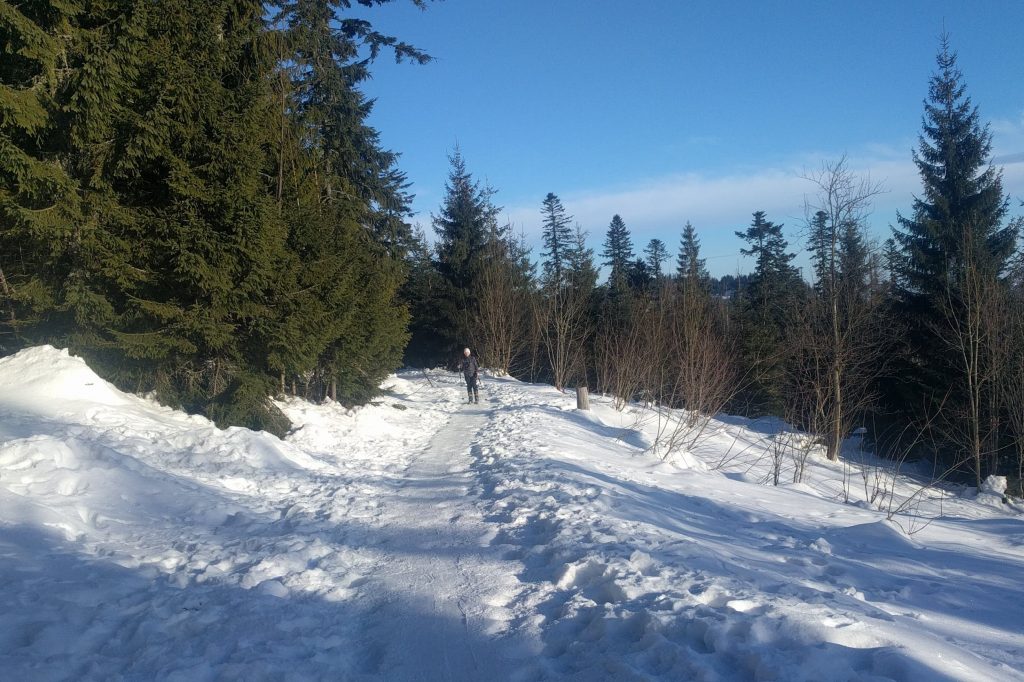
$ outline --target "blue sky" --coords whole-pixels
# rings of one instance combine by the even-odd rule
[[[436,59],[428,65],[395,64],[382,57],[364,90],[378,101],[371,119],[386,146],[403,154],[400,165],[413,183],[417,221],[430,233],[430,217],[442,199],[450,152],[458,143],[474,176],[493,185],[506,217],[538,244],[541,200],[554,191],[589,234],[598,252],[612,214],[621,213],[639,250],[654,236],[666,242],[673,253],[686,220],[696,226],[713,275],[749,270],[733,232],[744,228],[758,208],[785,225],[792,246],[799,247],[804,201],[813,189],[801,176],[846,153],[852,169],[886,185],[870,219],[876,235],[885,237],[898,209],[907,213],[919,185],[912,158],[940,32],[949,31],[972,99],[993,131],[993,155],[1004,162],[1004,186],[1019,213],[1024,183],[1024,0],[867,0],[846,3],[815,0],[742,2],[723,0],[451,0],[431,4],[425,12],[401,0],[363,13],[378,29],[419,46]]]

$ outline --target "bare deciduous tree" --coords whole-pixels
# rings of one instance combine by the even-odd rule
[[[736,394],[740,384],[733,349],[724,332],[724,309],[701,288],[677,287],[666,281],[657,292],[637,297],[633,302],[629,317],[620,329],[603,329],[597,344],[597,373],[604,389],[613,396],[615,407],[621,411],[630,401],[641,398],[653,408],[657,422],[654,449],[665,458],[673,452],[692,449],[705,433],[710,422]]]
[[[589,316],[589,296],[568,286],[560,286],[535,299],[535,314],[542,323],[540,329],[543,347],[546,353],[554,385],[560,391],[565,389],[569,381],[583,374],[586,343],[592,331]]]
[[[477,294],[479,307],[476,319],[476,338],[483,354],[482,361],[500,375],[508,374],[513,362],[526,348],[530,340],[530,333],[524,333],[530,326],[530,291],[526,288],[530,284],[516,270],[515,265],[506,258],[493,258],[484,267],[480,276]]]
[[[650,348],[651,331],[645,310],[632,312],[628,324],[622,326],[600,326],[595,345],[595,374],[602,392],[612,397],[615,409],[622,410],[630,402],[650,388],[649,365],[655,360]]]
[[[808,394],[798,398],[803,404],[799,409],[809,423],[804,425],[823,437],[828,459],[837,460],[842,440],[849,434],[859,412],[871,401],[868,388],[882,370],[882,353],[877,332],[880,297],[872,288],[868,268],[868,252],[863,226],[873,198],[883,191],[881,184],[859,177],[850,170],[845,156],[836,161],[824,163],[820,170],[804,176],[817,187],[815,198],[804,203],[812,229],[811,244],[817,282],[815,302],[802,314],[802,337],[799,341],[797,382]]]
[[[964,453],[956,458],[965,460],[970,464],[977,486],[981,486],[985,459],[996,456],[998,438],[1000,390],[997,381],[1003,365],[1008,359],[999,344],[999,329],[1006,287],[997,274],[975,250],[971,226],[967,224],[963,232],[963,260],[955,270],[954,281],[950,282],[941,308],[945,322],[935,332],[947,345],[957,380],[953,390],[954,399],[937,426],[947,442]]]
[[[721,412],[737,393],[742,383],[737,367],[734,347],[724,333],[724,311],[701,288],[681,287],[669,318],[670,330],[668,349],[670,361],[671,381],[667,386],[666,404],[683,408],[686,412],[677,422],[666,442],[670,451],[679,448],[691,449],[700,441],[712,419]]]
[[[1017,290],[1006,297],[1001,317],[999,348],[1002,356],[998,383],[1003,410],[1006,415],[1006,423],[1009,445],[1015,465],[1016,484],[1018,494],[1024,495],[1024,292]]]

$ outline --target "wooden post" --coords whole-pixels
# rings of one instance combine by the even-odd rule
[[[578,386],[576,390],[577,396],[577,409],[590,411],[590,408],[588,389],[586,386]]]

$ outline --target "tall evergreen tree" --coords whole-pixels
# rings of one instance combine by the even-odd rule
[[[124,151],[112,157],[109,182],[119,208],[97,212],[103,268],[78,289],[82,307],[103,296],[112,303],[111,312],[79,329],[74,342],[102,361],[121,382],[156,391],[162,399],[205,413],[220,421],[282,431],[283,419],[269,405],[270,382],[266,359],[267,299],[284,253],[286,232],[266,188],[263,146],[270,119],[269,75],[274,65],[263,46],[266,37],[262,3],[226,0],[221,2],[181,2],[151,14],[135,92],[137,109],[123,119]]]
[[[456,149],[449,159],[451,167],[445,189],[445,195],[438,214],[431,217],[437,238],[436,246],[438,269],[454,288],[467,292],[472,289],[475,278],[479,272],[485,247],[497,222],[497,215],[501,209],[494,206],[491,200],[494,191],[475,182],[467,169],[460,151]]]
[[[864,288],[869,272],[869,254],[865,243],[863,226],[856,219],[834,220],[826,211],[818,210],[812,217],[809,225],[808,244],[814,277],[814,287],[828,299],[834,291],[843,296],[853,295]]]
[[[1004,223],[1010,206],[1002,188],[1002,173],[990,163],[991,135],[968,96],[947,36],[943,36],[937,58],[938,71],[931,78],[918,146],[913,157],[922,180],[923,194],[915,199],[911,217],[898,216],[898,227],[894,229],[897,313],[907,325],[908,362],[901,368],[903,383],[888,395],[893,405],[919,407],[926,404],[954,416],[951,441],[940,446],[956,460],[966,451],[979,485],[983,475],[983,452],[988,431],[998,408],[993,394],[990,301],[1004,285],[1003,278],[1017,242],[1018,223]]]
[[[915,345],[914,352],[922,362],[920,366],[936,369],[948,363],[932,361],[940,346],[935,343],[930,330],[943,324],[942,305],[949,296],[948,288],[969,257],[977,257],[981,266],[998,275],[1003,273],[1016,245],[1017,227],[1015,223],[1003,224],[1008,211],[1008,199],[1003,192],[1001,171],[990,164],[991,134],[986,126],[981,125],[978,111],[969,98],[947,36],[943,36],[937,58],[938,72],[931,78],[918,147],[912,154],[923,184],[923,194],[915,199],[911,217],[900,215],[893,236],[897,248],[893,265],[899,284],[897,296],[903,312],[913,321]],[[947,377],[933,376],[923,382],[932,390],[942,386]]]
[[[311,375],[348,402],[367,397],[397,363],[405,337],[406,311],[394,297],[405,271],[399,257],[407,240],[408,184],[365,120],[371,106],[358,89],[377,53],[390,47],[398,57],[424,61],[426,55],[374,30],[368,22],[338,16],[349,0],[281,0],[270,5],[249,0],[165,3],[121,0],[100,3],[32,2],[3,8],[0,29],[4,59],[0,65],[0,214],[0,320],[30,342],[54,342],[86,355],[103,375],[132,390],[155,390],[162,400],[204,412],[221,422],[284,429],[266,398],[291,375]],[[16,241],[21,253],[14,264],[5,259]]]
[[[422,230],[417,230],[413,236],[413,243],[406,256],[408,276],[402,287],[402,298],[409,308],[410,316],[409,328],[410,338],[404,354],[405,365],[421,367],[433,366],[444,361],[446,352],[445,341],[450,335],[437,302],[447,291],[447,287],[435,265],[433,252]]]
[[[895,239],[891,236],[884,241],[882,248],[882,257],[887,276],[887,282],[891,290],[895,290],[897,286],[897,279],[900,268],[901,255]]]
[[[0,22],[0,147],[0,350],[12,351],[27,340],[23,336],[33,330],[30,323],[55,306],[59,279],[64,275],[59,267],[61,247],[79,215],[75,184],[62,165],[47,163],[46,156],[62,145],[57,125],[61,104],[59,95],[64,81],[57,65],[68,53],[77,30],[72,9],[59,2],[40,2],[20,5],[5,5],[3,18]]]
[[[606,283],[603,287],[600,307],[603,327],[614,329],[618,329],[628,324],[634,293],[645,289],[648,274],[646,266],[642,261],[638,271],[635,260],[630,232],[621,217],[616,213],[612,219],[607,230],[602,252],[602,264],[609,269]]]
[[[865,230],[863,225],[856,221],[850,220],[843,223],[839,237],[840,255],[839,262],[840,286],[846,292],[851,293],[865,291],[865,287],[869,284],[872,268],[872,255],[865,237]]]
[[[598,274],[594,261],[594,251],[586,245],[587,233],[577,222],[573,231],[571,244],[567,255],[568,279],[570,286],[581,296],[589,297],[596,285]]]
[[[502,237],[497,231],[497,216],[500,210],[491,202],[494,191],[475,182],[467,169],[460,151],[456,149],[450,157],[451,166],[444,199],[438,214],[433,216],[433,225],[438,238],[436,245],[437,268],[448,290],[438,301],[447,331],[446,351],[453,353],[473,340],[473,318],[478,305],[477,290],[484,263],[489,240]]]
[[[838,268],[837,250],[835,246],[838,241],[838,236],[830,223],[828,214],[823,210],[817,210],[809,223],[808,248],[814,274],[815,285],[819,290],[824,287],[828,287],[833,281]]]
[[[669,259],[668,252],[666,246],[662,240],[653,237],[648,243],[644,250],[644,254],[646,258],[646,263],[650,270],[655,281],[660,282],[663,277],[662,264]]]
[[[956,54],[951,51],[945,37],[937,60],[939,72],[932,77],[918,149],[913,154],[922,179],[924,195],[915,199],[913,216],[898,216],[900,228],[893,231],[899,251],[896,265],[903,280],[899,293],[905,306],[922,318],[934,317],[937,299],[944,299],[951,272],[962,266],[971,251],[988,260],[985,265],[998,274],[1004,270],[1015,245],[1016,225],[1001,225],[1008,211],[1008,200],[1002,191],[1001,170],[990,165],[991,135],[986,127],[981,126],[977,109],[966,95],[961,73],[956,66]]]
[[[748,409],[755,413],[780,414],[782,406],[783,377],[786,351],[785,336],[802,289],[798,271],[790,264],[796,255],[787,251],[788,243],[783,236],[781,223],[777,225],[767,219],[764,211],[755,211],[751,225],[745,231],[735,233],[749,245],[740,253],[755,259],[755,268],[738,300],[741,329],[741,352],[752,382],[746,396]]]
[[[790,264],[796,255],[787,251],[788,243],[785,239],[782,232],[783,225],[767,220],[764,211],[756,211],[753,215],[753,221],[746,231],[735,234],[748,243],[748,248],[741,248],[742,255],[755,258],[755,267],[747,288],[747,296],[755,305],[757,309],[770,316],[783,315],[798,288],[799,272]]]
[[[548,193],[543,201],[541,212],[543,217],[542,230],[544,247],[541,253],[543,259],[543,280],[545,285],[556,287],[565,285],[569,264],[569,259],[573,246],[572,216],[567,215],[559,198],[553,193]]]
[[[612,218],[607,231],[603,250],[601,254],[604,265],[610,268],[609,277],[609,287],[614,290],[621,290],[626,287],[631,264],[634,258],[633,246],[629,231],[621,217],[617,214]]]
[[[689,286],[705,286],[709,279],[709,275],[705,265],[706,261],[700,257],[700,242],[691,223],[687,221],[681,236],[680,249],[677,261],[677,276],[680,283]]]

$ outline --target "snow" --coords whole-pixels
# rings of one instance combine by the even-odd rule
[[[786,428],[776,420],[715,419],[697,442],[669,453],[652,448],[667,416],[636,405],[619,412],[597,395],[590,413],[575,411],[573,396],[508,379],[485,378],[481,405],[465,405],[460,377],[444,372],[407,372],[387,380],[383,397],[357,410],[290,399],[279,404],[296,426],[286,439],[215,425],[117,390],[65,351],[39,346],[0,360],[0,669],[5,679],[328,680],[1024,680],[1024,518],[1018,505],[1002,501],[1006,481],[990,480],[974,495],[952,488],[927,487],[850,447],[843,462],[828,463],[810,442],[803,481],[793,482],[794,462],[783,462],[780,486],[771,486],[771,448]]]

